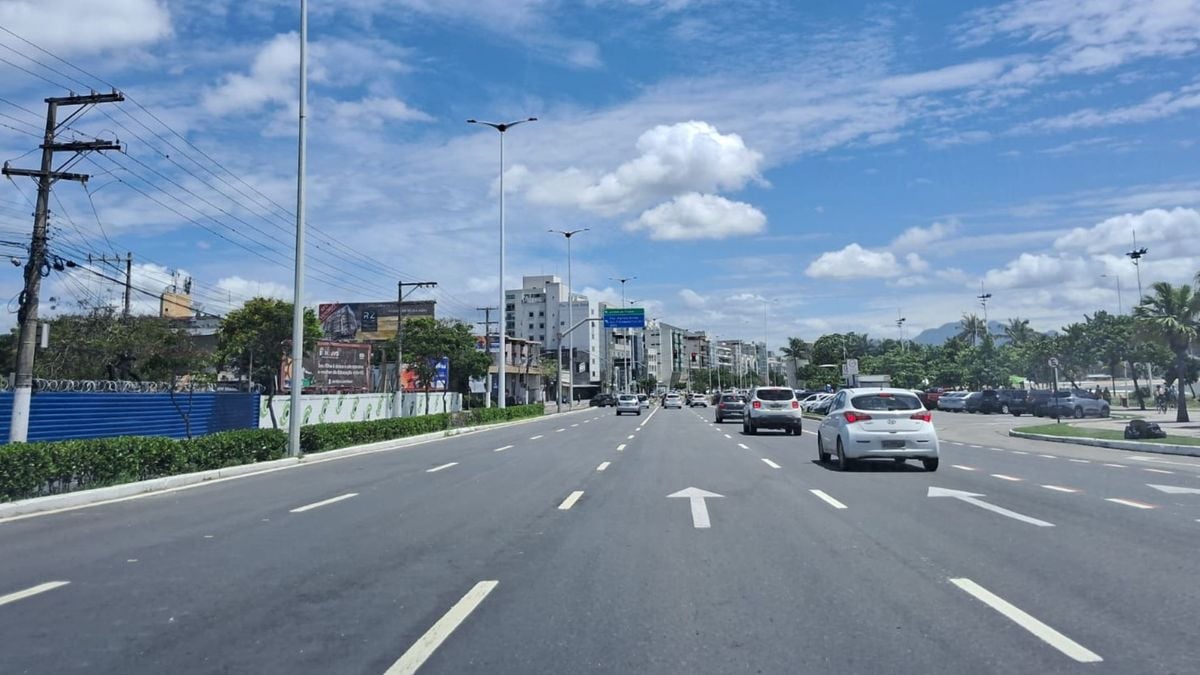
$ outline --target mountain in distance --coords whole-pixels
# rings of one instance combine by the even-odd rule
[[[954,321],[935,328],[926,329],[915,336],[912,341],[916,343],[928,345],[941,345],[948,339],[958,334],[960,327],[960,322]],[[1005,341],[1002,322],[994,321],[989,321],[988,327],[993,336],[997,337],[997,345]]]

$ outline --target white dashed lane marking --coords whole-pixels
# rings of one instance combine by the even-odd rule
[[[951,467],[958,469],[966,471],[976,471],[976,469],[972,467],[963,465],[958,465],[956,464]]]
[[[574,491],[570,493],[558,507],[559,510],[567,510],[571,509],[584,493],[581,491]]]
[[[1003,474],[991,474],[992,477],[1007,481],[1018,482],[1024,480],[1021,478],[1007,475]]]
[[[780,469],[781,466],[769,459],[765,458],[761,458],[763,462],[769,466],[774,469]]]
[[[1158,508],[1156,506],[1133,500],[1118,498],[1106,498],[1105,501],[1145,510]]]
[[[1042,485],[1041,487],[1049,490],[1061,492],[1066,493],[1078,493],[1080,490],[1054,485]]]

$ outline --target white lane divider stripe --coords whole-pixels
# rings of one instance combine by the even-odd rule
[[[631,440],[635,438],[636,437],[632,434],[627,437],[627,440]]]
[[[500,447],[493,450],[493,452],[501,452],[510,449],[514,447],[513,445],[507,445]]]
[[[386,671],[384,675],[413,675],[437,649],[498,585],[498,580],[480,581],[423,635]]]
[[[537,440],[543,438],[543,435],[539,434],[531,437],[530,440]]]
[[[1013,454],[1024,455],[1029,455],[1030,453],[1024,451],[1012,450]]]
[[[565,431],[567,429],[563,428],[560,428],[555,430],[555,433],[560,433]]]
[[[1101,464],[1106,467],[1117,468],[1127,468],[1127,465],[1118,464],[1112,463],[1103,463],[1105,464]]]
[[[457,465],[457,462],[452,462],[445,464],[425,470],[428,473],[432,473],[441,471],[445,469],[450,468]]]
[[[728,439],[732,439],[732,436],[728,434],[724,434],[724,436]]]
[[[847,509],[846,505],[819,489],[811,489],[810,492],[817,497],[836,509]]]
[[[577,423],[570,425],[572,429],[573,428],[577,427],[580,425]]]
[[[955,464],[951,467],[966,471],[975,471],[978,469],[968,466]]]
[[[1015,477],[1003,474],[991,474],[992,477],[1004,480],[1016,482],[1022,481],[1024,479],[1017,477]]]
[[[744,449],[749,450],[750,448],[746,445],[742,443],[738,443],[738,446],[742,449]]]
[[[962,590],[990,607],[1043,641],[1074,660],[1083,663],[1102,662],[1102,658],[1049,626],[967,578],[951,578],[950,581]]]
[[[1107,498],[1104,500],[1110,502],[1145,510],[1158,508],[1156,506],[1133,500],[1118,498]]]
[[[598,466],[596,470],[600,472],[604,471],[610,466],[611,462],[605,461]]]
[[[625,444],[619,444],[616,449],[618,452],[623,451],[628,446]]]
[[[292,509],[288,512],[293,513],[300,513],[338,502],[358,496],[358,493],[348,493],[342,495],[303,506]]]
[[[23,590],[0,596],[0,606],[14,602],[42,593],[67,585],[71,582],[68,581],[50,581]]]
[[[1057,459],[1058,457],[1054,455],[1046,454],[1039,454],[1038,456],[1042,458],[1051,459]]]
[[[782,467],[768,458],[761,458],[762,461],[769,466],[774,469],[779,469]]]
[[[1143,468],[1144,471],[1162,474],[1174,474],[1174,471],[1157,469],[1151,468]]]
[[[1084,459],[1068,459],[1069,462],[1078,463],[1085,463],[1083,464],[1092,463],[1088,460]]]
[[[583,491],[574,491],[570,493],[558,507],[559,510],[567,510],[571,509],[584,493]]]
[[[1054,485],[1048,485],[1042,485],[1040,486],[1046,489],[1066,493],[1077,493],[1080,491],[1077,489],[1070,488]]]

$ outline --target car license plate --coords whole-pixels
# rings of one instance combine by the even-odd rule
[[[772,409],[780,409],[784,406],[781,404],[775,403],[777,404],[771,404],[770,407]]]
[[[882,443],[884,449],[897,449],[905,447],[905,442],[902,440],[884,440]]]

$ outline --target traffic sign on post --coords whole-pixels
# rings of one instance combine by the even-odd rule
[[[645,328],[645,319],[644,308],[605,308],[603,316],[603,324],[605,328]]]
[[[1048,365],[1052,368],[1058,368],[1060,364],[1057,357],[1050,357],[1048,361]]]

